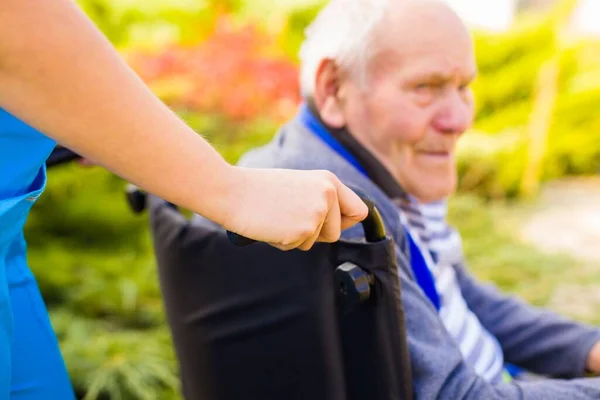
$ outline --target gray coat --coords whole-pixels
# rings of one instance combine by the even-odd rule
[[[403,304],[405,311],[416,399],[471,399],[475,400],[518,399],[544,400],[553,399],[600,399],[600,378],[562,380],[548,379],[531,382],[515,382],[493,385],[478,376],[463,360],[459,349],[443,325],[438,313],[415,280],[410,267],[409,254],[396,207],[380,189],[302,125],[295,119],[284,126],[269,144],[246,154],[240,161],[241,166],[261,168],[316,169],[333,171],[345,184],[362,190],[374,200],[385,221],[387,230],[395,239]],[[572,322],[559,316],[527,305],[515,298],[504,295],[491,285],[482,284],[475,280],[464,265],[455,267],[464,299],[486,329],[496,336],[502,347],[506,362],[513,363],[538,374],[579,379],[584,373],[586,357],[590,349],[600,338],[600,330]],[[342,233],[345,238],[362,237],[362,228],[358,225]]]

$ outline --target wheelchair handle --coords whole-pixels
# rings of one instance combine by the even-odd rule
[[[48,168],[53,167],[70,162],[71,161],[82,158],[81,156],[74,152],[64,147],[57,145],[48,158],[46,162],[46,165]]]
[[[372,200],[364,193],[358,190],[354,189],[354,191],[368,207],[368,215],[361,223],[365,235],[365,239],[369,242],[378,242],[386,239],[387,234],[383,220],[378,210]],[[237,246],[246,246],[257,242],[256,241],[229,231],[226,232],[231,243]]]

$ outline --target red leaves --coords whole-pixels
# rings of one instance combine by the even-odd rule
[[[254,26],[248,25],[241,27],[235,27],[227,17],[219,20],[212,35],[205,41],[192,47],[174,46],[152,55],[135,54],[131,59],[131,64],[144,80],[173,108],[183,108],[197,112],[218,114],[234,121],[241,122],[258,117],[263,117],[282,121],[291,116],[300,100],[298,85],[298,70],[295,64],[282,56],[276,45],[275,40]]]

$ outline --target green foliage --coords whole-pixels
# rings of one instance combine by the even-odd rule
[[[87,169],[72,165],[51,170],[47,191],[34,208],[26,228],[26,235],[29,245],[29,262],[36,276],[51,314],[74,385],[82,398],[85,393],[88,399],[157,399],[174,398],[178,387],[176,367],[168,334],[165,330],[165,321],[146,219],[136,217],[129,211],[125,202],[122,180],[99,168]]]
[[[121,45],[128,37],[129,31],[129,27],[140,21],[144,16],[140,11],[133,9],[128,9],[119,11],[115,9],[113,2],[102,0],[77,0],[77,4],[96,25],[114,45]]]
[[[173,368],[175,362],[168,332],[163,328],[145,331],[123,329],[100,320],[74,316],[71,310],[61,309],[52,313],[52,319],[61,343],[61,349],[67,362],[75,387],[79,389],[80,396],[86,400],[105,399],[177,399],[179,386],[178,377]]]
[[[321,1],[310,6],[294,10],[288,14],[285,29],[282,30],[279,40],[279,44],[289,58],[295,61],[299,61],[298,55],[299,49],[304,38],[304,32],[305,30],[318,13],[322,6]]]
[[[474,37],[479,76],[475,84],[477,115],[477,122],[494,115],[497,110],[523,100],[531,98],[538,70],[543,61],[552,55],[554,45],[553,28],[546,23],[537,22],[528,24],[519,29],[502,34],[475,32]]]
[[[138,47],[151,48],[157,48],[174,42],[181,43],[196,42],[202,39],[212,30],[217,9],[235,11],[237,0],[223,1],[207,0],[203,1],[189,0],[155,0],[151,1],[133,0],[116,1],[112,0],[75,0],[78,5],[114,45],[120,48]]]
[[[527,158],[528,132],[540,66],[558,52],[555,33],[556,16],[553,12],[550,16],[525,21],[518,29],[502,34],[476,33],[475,39],[480,75],[475,83],[476,112],[475,125],[472,133],[467,133],[462,139],[459,165],[461,190],[474,192],[490,198],[517,197]],[[586,175],[598,173],[600,166],[600,116],[595,111],[600,100],[600,42],[577,40],[564,50],[560,58],[560,68],[557,105],[551,118],[541,179],[547,180],[569,175]]]

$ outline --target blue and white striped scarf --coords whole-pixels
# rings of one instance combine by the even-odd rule
[[[462,295],[454,266],[463,262],[462,240],[459,233],[447,223],[447,202],[443,201],[425,204],[420,203],[406,195],[395,202],[400,210],[400,217],[405,227],[410,233],[420,250],[434,278],[435,284],[440,300],[440,316],[445,327],[457,343],[467,364],[471,366],[477,374],[492,383],[498,383],[502,381],[504,374],[504,363],[502,350],[496,338],[484,328],[477,317],[468,307]]]

